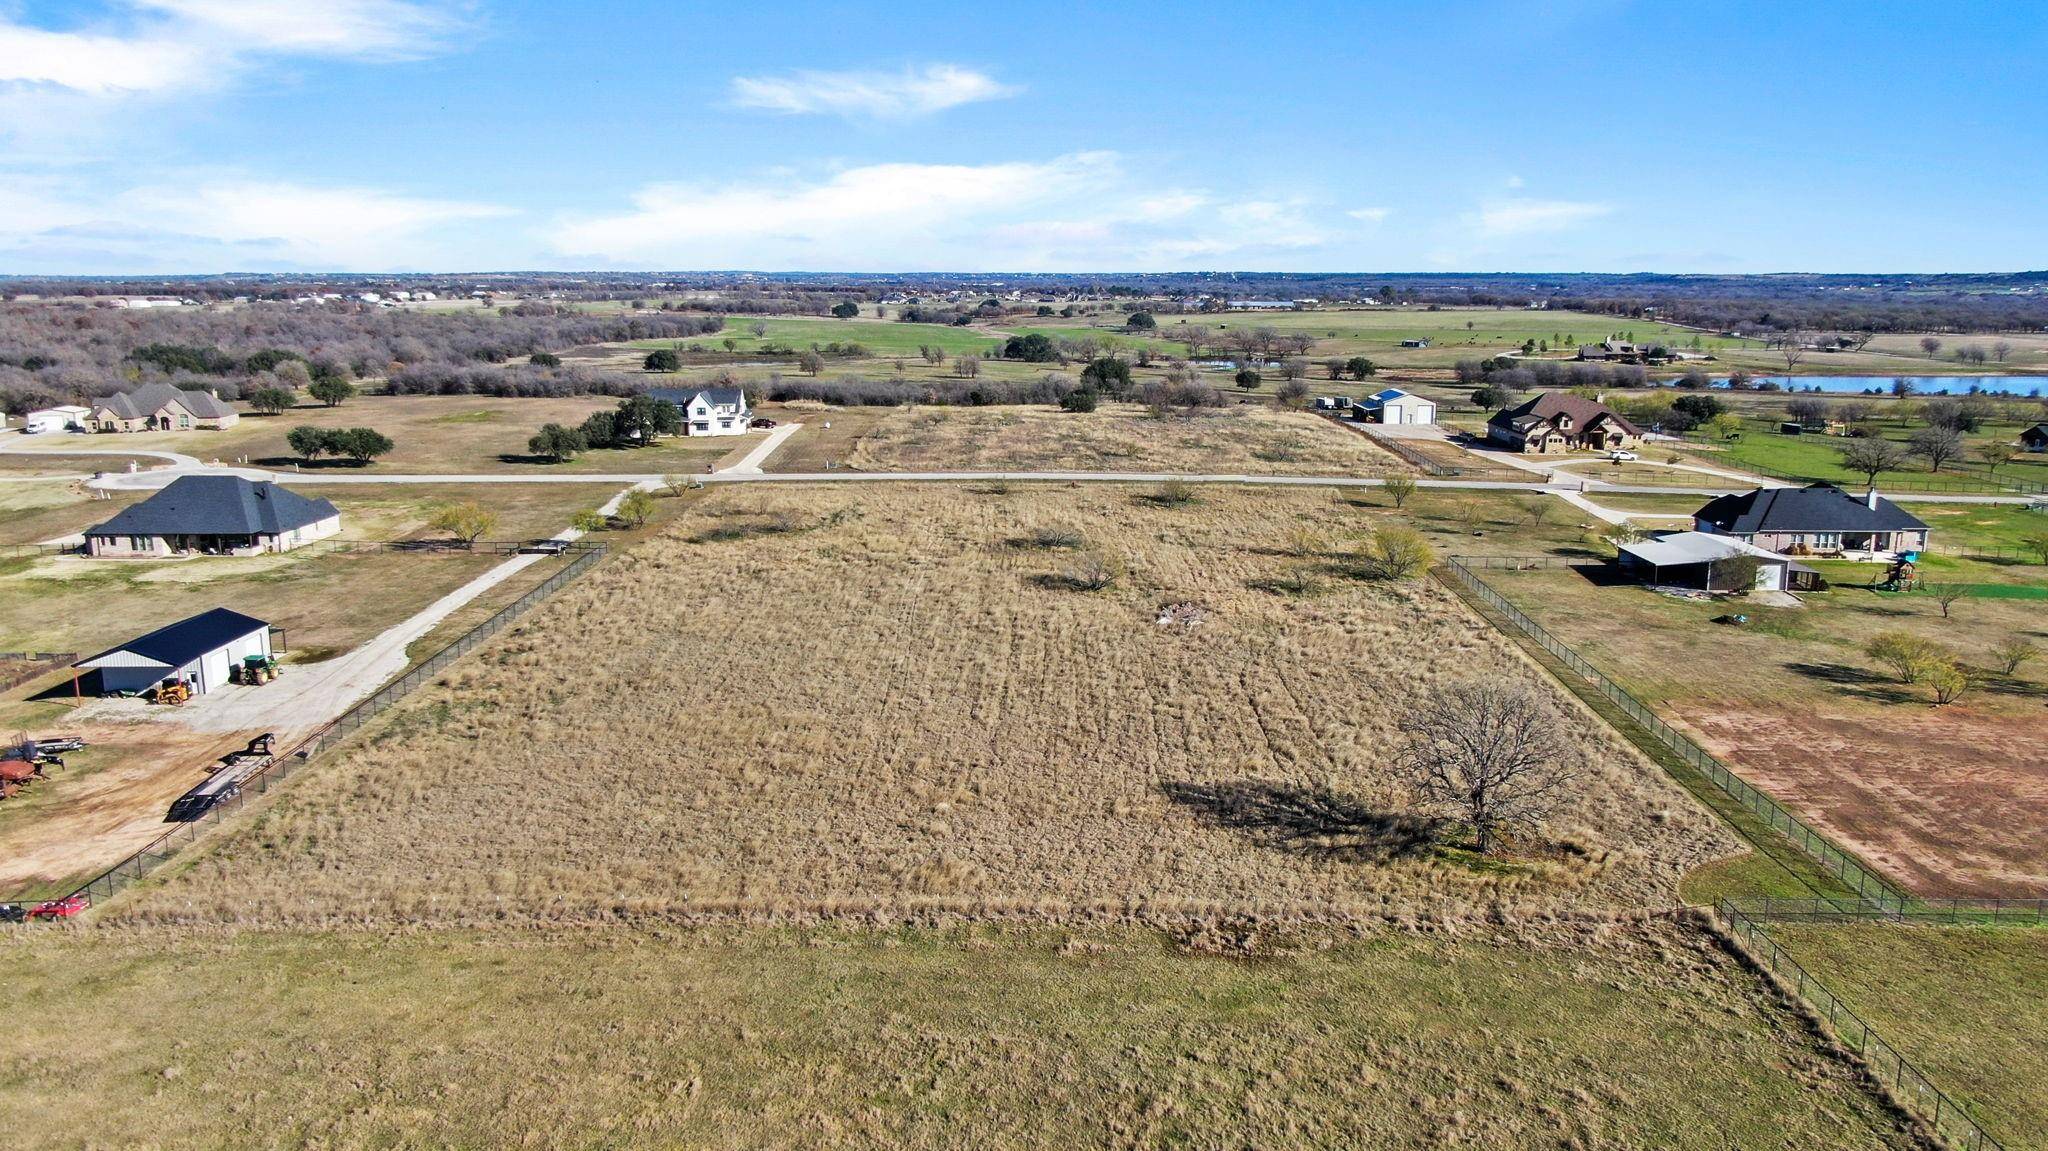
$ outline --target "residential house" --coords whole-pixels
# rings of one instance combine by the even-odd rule
[[[197,428],[222,429],[233,426],[240,419],[234,409],[211,392],[180,389],[168,384],[150,384],[128,392],[104,397],[93,404],[85,426],[98,432],[122,432],[188,430]]]
[[[1825,482],[1804,487],[1765,489],[1717,497],[1694,513],[1695,530],[1740,539],[1761,548],[1792,556],[1818,554],[1881,559],[1927,547],[1929,526],[1872,490],[1861,498]]]
[[[1729,536],[1691,531],[1664,534],[1645,541],[1617,544],[1617,562],[1622,570],[1638,580],[1656,586],[1716,592],[1811,590],[1823,586],[1819,573],[1785,556]],[[1755,558],[1756,567],[1751,587],[1738,586],[1745,565],[1730,562],[1744,556]]]
[[[1581,345],[1577,351],[1577,359],[1584,361],[1598,361],[1628,363],[1643,363],[1648,350],[1630,342],[1610,338],[1596,345]]]
[[[1575,451],[1615,451],[1639,445],[1644,434],[1637,426],[1599,402],[1573,393],[1544,392],[1515,408],[1498,411],[1488,422],[1488,440],[1524,454],[1544,454]]]
[[[23,434],[35,434],[85,430],[92,409],[76,405],[60,405],[54,407],[29,411],[23,418]]]
[[[1361,421],[1385,424],[1426,425],[1435,423],[1437,408],[1435,401],[1394,388],[1388,388],[1358,401],[1353,407],[1353,416]]]
[[[149,633],[73,665],[76,671],[98,671],[100,694],[139,694],[172,679],[185,683],[196,696],[230,682],[230,668],[253,656],[271,657],[270,626],[265,622],[225,608],[216,608]]]
[[[2035,425],[2022,431],[2019,438],[2020,446],[2027,452],[2048,452],[2048,421]]]
[[[178,478],[152,497],[128,508],[84,534],[90,555],[113,557],[165,557],[183,553],[242,555],[286,551],[340,532],[340,515],[328,499],[308,499],[268,481],[252,481],[232,475],[189,475]]]
[[[739,435],[748,432],[753,413],[743,389],[735,387],[712,387],[697,389],[660,388],[649,389],[648,396],[671,401],[682,411],[684,419],[684,434],[692,436],[719,435]]]

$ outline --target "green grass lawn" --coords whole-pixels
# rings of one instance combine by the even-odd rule
[[[1842,466],[1840,449],[1847,441],[1840,437],[1813,434],[1787,435],[1777,431],[1777,419],[1747,419],[1741,439],[1687,445],[1686,449],[1706,462],[1739,467],[1767,467],[1784,473],[1860,487],[1866,476]],[[1929,471],[1923,460],[1912,458],[1904,467],[1878,474],[1878,487],[1947,485],[1962,489],[1993,490],[2013,481],[2048,482],[2048,459],[2024,454],[1998,470],[1994,478],[1976,458],[1977,449],[1993,439],[2011,440],[2018,434],[2014,425],[1989,425],[1984,432],[1966,437],[1971,458],[1960,462],[1946,462],[1940,472]],[[1903,446],[1917,426],[1886,419],[1876,425],[1879,433]]]
[[[1975,548],[2024,548],[2028,538],[2048,535],[2048,513],[2032,511],[2023,505],[1999,505],[1916,503],[1901,500],[1901,506],[1928,524],[1931,530],[1930,543],[1940,547]]]
[[[1811,973],[1897,1047],[1987,1130],[2013,1151],[2048,1148],[2048,1011],[2048,931],[2032,928],[1788,922],[1768,924],[1768,931]]]
[[[0,1126],[12,1147],[232,1145],[918,1148],[1131,1147],[1909,1147],[1912,1143],[1846,1064],[1821,1052],[1755,979],[1699,935],[1676,929],[1621,929],[1601,943],[1394,934],[1361,941],[1284,940],[1267,959],[1191,954],[1149,932],[887,932],[622,929],[571,934],[12,933],[0,942],[13,1013],[0,1038]]]
[[[648,350],[700,344],[706,351],[723,351],[725,339],[735,340],[740,353],[758,351],[765,342],[802,349],[834,343],[857,343],[878,356],[915,356],[920,345],[934,345],[945,349],[948,354],[988,354],[1002,342],[1000,338],[973,328],[864,319],[847,320],[808,318],[732,316],[722,332],[680,340],[658,339],[634,341],[631,346]],[[758,324],[764,333],[757,335],[754,330]]]

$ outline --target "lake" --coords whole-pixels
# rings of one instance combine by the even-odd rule
[[[1973,389],[1986,393],[2036,397],[2048,395],[2048,375],[1980,375],[1976,376],[1904,376],[1913,381],[1918,395],[1965,394]],[[1753,382],[1776,382],[1788,391],[1816,390],[1831,394],[1857,394],[1873,391],[1889,396],[1895,376],[1755,376]],[[1723,377],[1713,380],[1714,386],[1726,387],[1729,379]]]

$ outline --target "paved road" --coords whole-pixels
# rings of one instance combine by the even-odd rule
[[[1376,487],[1386,482],[1379,477],[1069,471],[984,471],[753,473],[730,470],[691,477],[705,483],[867,483],[934,482],[1159,483],[1174,479],[1195,483],[1301,486]],[[113,473],[92,482],[93,486],[113,490],[154,490],[185,474],[235,474],[304,486],[371,484],[520,484],[527,483],[659,486],[662,474],[600,473],[561,474],[404,474],[274,473],[253,469],[172,467],[133,473]],[[1422,478],[1415,482],[1425,488],[1540,492],[1577,491],[1580,479],[1558,484],[1534,476],[1529,482]],[[1680,494],[1707,498],[1725,491],[1751,490],[1758,484],[1751,480],[1724,488],[1607,483],[1597,489],[1604,494]],[[1894,493],[1894,498],[1914,503],[2013,504],[2030,502],[2038,497],[2015,494]]]

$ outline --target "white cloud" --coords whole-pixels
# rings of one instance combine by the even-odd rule
[[[1487,202],[1476,212],[1465,216],[1465,223],[1483,236],[1497,238],[1562,231],[1604,216],[1613,211],[1610,205],[1600,203],[1551,200],[1510,199]]]
[[[1293,200],[1219,199],[1199,189],[1145,187],[1135,183],[1113,154],[1092,151],[1044,161],[969,165],[883,164],[853,168],[808,181],[786,174],[721,185],[666,184],[640,190],[627,211],[562,220],[549,235],[560,262],[575,266],[843,270],[868,268],[992,270],[1181,268],[1227,256],[1295,251],[1324,242],[1308,204]]]
[[[786,114],[827,114],[858,118],[895,119],[926,115],[964,104],[1012,96],[1018,91],[980,72],[950,64],[935,64],[894,73],[859,71],[803,71],[776,77],[736,77],[731,83],[734,105]]]
[[[438,234],[448,227],[511,215],[510,209],[483,203],[412,196],[378,188],[316,185],[254,178],[234,173],[184,172],[103,194],[92,181],[0,175],[0,265],[54,271],[119,271],[296,268],[375,270],[425,267],[449,255]]]
[[[136,16],[124,30],[58,31],[0,19],[0,92],[55,91],[96,99],[208,89],[229,81],[253,62],[267,56],[305,55],[370,59],[402,58],[430,50],[456,22],[442,10],[404,0],[325,0],[321,4],[251,3],[237,0],[127,0]]]
[[[1389,209],[1382,207],[1366,207],[1348,210],[1345,214],[1353,219],[1368,223],[1377,224],[1382,222],[1391,214]]]

